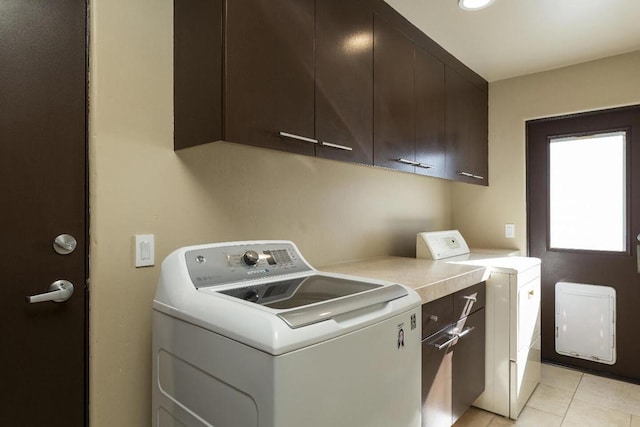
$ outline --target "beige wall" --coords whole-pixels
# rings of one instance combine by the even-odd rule
[[[640,51],[630,54],[618,56],[546,72],[490,83],[489,90],[489,173],[490,187],[486,188],[458,183],[452,185],[452,226],[461,230],[471,246],[480,247],[502,247],[517,248],[526,253],[526,187],[525,164],[525,120],[640,103]],[[504,239],[504,223],[514,223],[516,227],[516,239]]]
[[[175,248],[189,244],[244,239],[292,239],[311,263],[317,266],[350,259],[389,254],[413,256],[415,232],[428,229],[441,229],[450,226],[450,184],[446,181],[219,142],[175,153],[172,149],[172,0],[93,0],[91,8],[90,121],[90,274],[91,278],[90,329],[90,420],[92,426],[140,427],[150,425],[151,355],[151,304],[162,258]],[[136,269],[132,266],[131,239],[136,232],[156,234],[156,267]]]

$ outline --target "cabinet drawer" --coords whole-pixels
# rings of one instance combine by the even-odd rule
[[[485,281],[457,292],[453,295],[454,299],[453,303],[454,305],[454,316],[455,320],[459,319],[462,317],[467,316],[484,307],[486,296]]]
[[[453,320],[453,315],[452,311],[453,303],[453,295],[449,295],[423,305],[422,308],[422,339],[426,338],[450,324]]]

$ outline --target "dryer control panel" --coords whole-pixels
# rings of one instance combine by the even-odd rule
[[[416,245],[416,257],[436,260],[448,258],[469,253],[469,248],[466,242],[458,230],[446,230],[448,231],[428,232],[422,232],[417,234]]]
[[[196,288],[219,286],[261,278],[261,279],[288,274],[311,271],[312,269],[303,258],[296,247],[292,242],[238,242],[227,244],[215,244],[187,251],[185,257],[188,272],[192,282]]]

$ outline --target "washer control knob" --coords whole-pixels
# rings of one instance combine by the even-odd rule
[[[242,260],[246,265],[253,266],[257,264],[259,260],[259,256],[257,252],[252,250],[249,250],[244,253],[242,257]]]

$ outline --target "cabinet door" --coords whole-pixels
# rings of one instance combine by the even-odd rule
[[[422,341],[422,422],[421,427],[450,427],[452,423],[451,413],[452,409],[452,364],[453,354],[445,344],[452,338],[447,330],[432,336]]]
[[[488,185],[488,97],[487,93],[477,87],[473,86],[470,93],[470,106],[471,110],[470,114],[469,133],[469,167],[471,171],[475,176],[475,183],[479,184]]]
[[[453,399],[452,404],[452,425],[464,413],[484,390],[485,384],[485,309],[483,308],[468,316],[461,331],[463,334],[452,348],[453,355],[452,386]]]
[[[374,165],[392,168],[409,172],[414,172],[415,167],[411,164],[402,163],[398,159],[414,162],[415,158],[414,147],[415,140],[413,95],[414,91],[414,46],[412,41],[381,18],[375,14],[374,19]]]
[[[446,177],[450,179],[465,181],[470,180],[465,176],[459,174],[468,172],[469,146],[469,141],[468,92],[469,83],[453,69],[446,67],[446,77],[445,81],[446,95]]]
[[[222,56],[223,52],[222,33],[223,29],[222,14],[223,9],[222,0],[174,0],[174,149],[179,149],[215,141],[222,139]]]
[[[314,135],[314,0],[228,0],[226,12],[225,116],[225,140],[234,142],[310,155],[314,154],[315,144],[297,139],[279,137],[279,131],[312,139]]]
[[[316,2],[316,99],[315,103],[316,125],[316,136],[320,143],[316,146],[316,155],[320,157],[369,164],[373,163],[373,14],[365,1],[323,0]]]
[[[488,116],[487,93],[462,77],[458,72],[446,66],[446,84],[446,176],[450,179],[477,184],[488,185]]]
[[[445,177],[445,76],[445,69],[444,64],[434,57],[420,48],[416,48],[415,53],[415,106],[416,122],[415,159],[419,164],[416,168],[416,173],[439,177]]]

